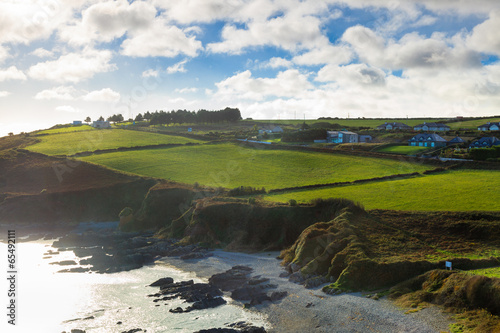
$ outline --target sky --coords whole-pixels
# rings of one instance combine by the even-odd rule
[[[0,136],[12,132],[29,131],[69,122],[121,114],[127,119],[147,111],[184,109],[194,111],[201,109],[218,110],[227,107],[239,107],[244,118],[263,119],[315,119],[319,117],[379,118],[485,116],[500,115],[500,1],[492,0],[301,0],[147,0],[143,1],[67,0],[0,0]]]

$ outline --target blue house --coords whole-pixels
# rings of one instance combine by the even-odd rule
[[[491,147],[500,145],[500,141],[498,138],[494,137],[483,137],[479,139],[472,142],[469,146],[469,148],[489,148]]]
[[[422,124],[416,125],[414,128],[415,131],[449,131],[450,129],[450,127],[444,124],[440,123],[429,123],[425,122]]]
[[[493,122],[487,122],[487,123],[478,127],[478,131],[499,131],[500,129],[500,122],[497,123]]]
[[[409,140],[408,141],[409,146],[430,147],[441,147],[446,146],[447,142],[445,139],[440,136],[436,134],[421,133],[413,137]]]

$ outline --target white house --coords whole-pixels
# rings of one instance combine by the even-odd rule
[[[358,141],[358,134],[352,132],[346,131],[327,131],[327,140],[328,142],[337,143],[357,143]]]
[[[478,127],[478,131],[499,131],[500,129],[500,122],[497,123],[493,122],[487,122],[487,123]]]
[[[450,129],[450,127],[444,124],[440,123],[429,123],[425,122],[422,124],[416,125],[414,128],[415,131],[449,131]]]
[[[259,134],[263,134],[266,133],[270,134],[277,133],[282,133],[284,132],[282,128],[279,126],[271,126],[267,127],[261,127],[259,130]]]
[[[109,121],[104,121],[96,120],[98,121],[93,121],[92,127],[97,128],[111,128]]]

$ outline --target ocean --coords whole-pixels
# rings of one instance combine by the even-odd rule
[[[20,332],[54,333],[79,329],[89,332],[125,332],[129,330],[139,328],[148,332],[175,332],[184,333],[211,328],[223,327],[227,324],[242,321],[250,322],[256,326],[266,326],[265,318],[234,304],[230,298],[225,298],[228,304],[214,308],[186,313],[170,313],[169,309],[188,306],[183,300],[175,299],[156,303],[146,295],[156,293],[160,289],[147,286],[161,277],[172,277],[175,282],[193,279],[196,282],[206,282],[196,277],[195,272],[183,272],[169,265],[165,260],[132,271],[109,274],[71,273],[56,273],[62,269],[76,267],[68,266],[51,265],[52,262],[77,259],[72,251],[65,251],[44,260],[48,250],[57,251],[51,247],[52,241],[43,240],[16,244],[15,273],[10,273],[7,244],[0,243],[0,271],[4,272],[0,287],[0,303],[2,307],[0,332]],[[15,307],[15,325],[9,324],[10,303],[14,300]],[[11,289],[11,278],[15,276],[15,288]],[[14,290],[15,295],[9,294],[9,290]]]

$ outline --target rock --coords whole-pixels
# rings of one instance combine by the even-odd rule
[[[138,328],[134,328],[136,329],[132,329],[127,331],[123,331],[120,333],[131,333],[142,332],[143,330]],[[144,332],[146,332],[145,329]]]
[[[233,290],[245,284],[248,280],[248,276],[253,269],[249,267],[245,266],[234,266],[229,270],[223,273],[213,275],[209,280],[209,284],[216,286],[222,290],[227,291]]]
[[[174,309],[170,309],[169,312],[174,313],[180,313],[184,312],[182,308],[180,307],[178,307]]]
[[[255,285],[260,284],[264,282],[268,282],[270,280],[267,278],[255,278],[255,277],[251,279],[248,282],[249,285]]]
[[[280,273],[279,277],[281,278],[285,278],[289,276],[291,275],[289,274],[292,274],[287,271]]]
[[[149,285],[149,286],[154,287],[160,287],[164,285],[171,284],[175,283],[174,282],[173,278],[169,277],[164,277],[166,278],[161,278],[158,280]]]
[[[73,329],[72,328],[71,333],[87,333],[83,330],[77,329]]]
[[[284,298],[288,295],[288,292],[286,291],[276,291],[272,292],[270,297],[272,302],[280,300]]]
[[[306,280],[300,271],[294,273],[289,276],[289,281],[296,283],[302,283]]]

